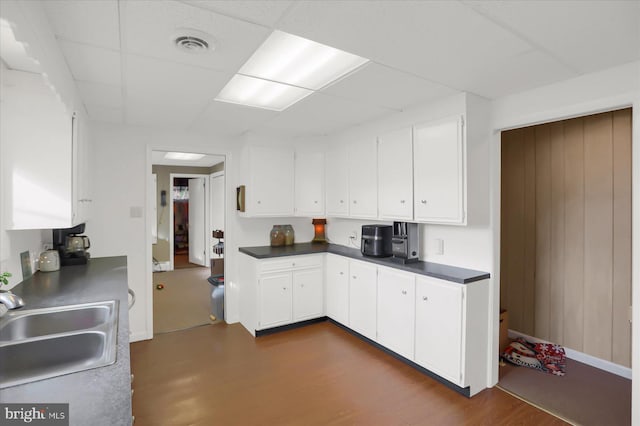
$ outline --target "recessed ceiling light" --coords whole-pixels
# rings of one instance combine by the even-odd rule
[[[307,96],[366,64],[369,60],[353,54],[297,36],[276,30],[266,40],[219,93],[215,100],[280,111],[285,109]]]
[[[227,84],[214,100],[225,102],[279,111],[283,110],[307,96],[313,93],[313,91],[306,89],[252,77],[236,74]]]
[[[193,153],[173,152],[167,152],[164,157],[165,159],[174,160],[181,160],[185,161],[194,160],[198,160],[204,157],[206,155],[202,154]]]

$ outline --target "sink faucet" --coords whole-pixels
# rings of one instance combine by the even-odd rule
[[[23,307],[25,304],[24,300],[19,296],[14,294],[10,291],[0,291],[0,317],[4,315],[8,310],[17,309]]]

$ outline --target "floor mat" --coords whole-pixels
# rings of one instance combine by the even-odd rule
[[[498,387],[571,423],[587,426],[606,425],[631,425],[631,380],[627,379],[570,359],[566,359],[566,376],[556,376],[527,368],[506,364],[500,367],[500,376]]]

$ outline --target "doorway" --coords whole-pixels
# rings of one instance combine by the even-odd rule
[[[631,108],[506,131],[501,134],[501,205],[500,304],[508,311],[509,335],[533,342],[551,342],[563,346],[567,353],[566,376],[549,375],[522,367],[505,366],[500,368],[500,386],[570,421],[582,424],[597,424],[601,414],[608,415],[608,424],[628,424],[631,417],[631,327],[630,323],[631,291]]]
[[[154,334],[169,332],[220,322],[224,315],[216,312],[212,293],[215,289],[210,280],[212,273],[211,263],[214,251],[212,243],[213,224],[211,220],[214,210],[218,221],[215,226],[222,232],[225,220],[224,209],[213,205],[214,197],[224,199],[224,175],[225,157],[199,154],[197,160],[166,160],[166,152],[152,151],[152,173],[157,184],[150,199],[154,205],[156,219],[152,224],[156,237],[152,242],[153,270],[152,274],[153,314],[153,326]],[[223,183],[215,187],[215,194],[211,186],[211,175],[223,175]],[[217,298],[223,299],[219,288]]]

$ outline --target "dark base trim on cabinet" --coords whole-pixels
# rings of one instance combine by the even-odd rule
[[[339,327],[353,335],[368,343],[408,365],[464,396],[470,398],[470,387],[463,388],[445,379],[425,368],[385,347],[361,334],[328,317],[326,319],[331,323]]]
[[[316,318],[285,325],[261,330],[255,330],[255,336],[258,337],[262,336],[276,333],[293,329],[325,321],[329,319],[328,317],[324,316],[322,317]]]

